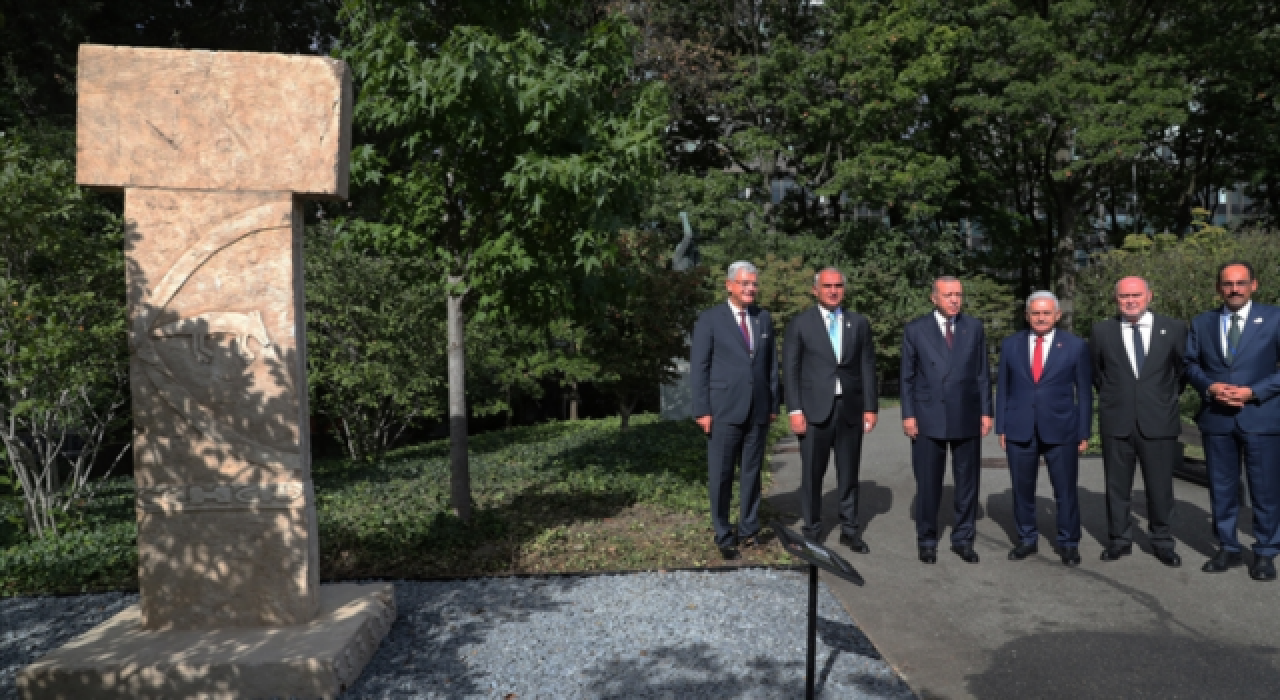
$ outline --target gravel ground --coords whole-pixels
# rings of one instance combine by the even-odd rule
[[[803,697],[807,576],[793,572],[750,569],[729,573],[681,572],[589,577],[494,579],[431,583],[405,582],[396,584],[398,620],[348,698],[672,698],[790,698]],[[13,678],[19,668],[133,601],[137,596],[115,594],[60,598],[0,600],[0,698],[14,697]],[[909,689],[877,653],[824,585],[819,595],[818,696],[830,698],[913,698]]]

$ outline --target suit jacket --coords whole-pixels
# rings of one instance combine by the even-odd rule
[[[1015,442],[1027,442],[1037,435],[1042,442],[1050,444],[1073,444],[1090,438],[1092,416],[1092,372],[1087,343],[1068,331],[1056,330],[1039,383],[1035,382],[1031,376],[1029,340],[1030,331],[1024,330],[1003,340],[998,370],[996,412],[996,432]]]
[[[1098,392],[1100,432],[1107,435],[1128,436],[1136,423],[1141,436],[1147,438],[1176,438],[1181,432],[1179,401],[1185,381],[1184,351],[1186,346],[1187,328],[1185,322],[1154,313],[1152,329],[1141,376],[1136,378],[1124,342],[1124,334],[1133,332],[1117,319],[1109,319],[1093,324],[1089,344],[1092,358],[1093,380]]]
[[[874,346],[869,322],[863,315],[845,310],[842,314],[842,357],[837,359],[819,309],[816,305],[795,316],[788,326],[784,343],[784,366],[786,403],[789,411],[802,410],[808,422],[823,423],[831,416],[837,377],[840,382],[846,406],[858,413],[878,411],[878,389],[876,381]]]
[[[1280,434],[1280,401],[1275,400],[1280,391],[1280,373],[1276,370],[1280,359],[1280,309],[1254,302],[1244,323],[1236,357],[1230,365],[1226,363],[1222,348],[1220,310],[1204,312],[1193,319],[1186,346],[1187,375],[1190,383],[1201,394],[1202,402],[1197,422],[1202,432],[1219,434],[1233,432],[1237,426],[1247,433]],[[1208,386],[1218,382],[1250,387],[1255,397],[1242,408],[1231,408],[1210,400],[1207,394]]]
[[[777,413],[779,401],[776,341],[770,315],[767,311],[754,306],[747,310],[755,354],[750,353],[732,309],[726,301],[701,313],[694,327],[691,355],[691,379],[694,416],[712,415],[713,422],[722,421],[736,425],[748,422],[768,423],[770,415]]]
[[[915,418],[921,435],[936,439],[957,439],[981,436],[981,417],[993,415],[990,387],[989,365],[983,324],[980,320],[963,314],[957,316],[954,323],[953,347],[949,348],[933,311],[908,323],[905,328],[902,345],[900,378],[901,412],[904,419]]]

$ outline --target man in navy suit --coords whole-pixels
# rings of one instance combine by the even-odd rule
[[[1201,570],[1217,574],[1242,564],[1241,546],[1236,532],[1239,503],[1240,462],[1243,456],[1253,508],[1254,560],[1249,573],[1256,581],[1276,580],[1275,556],[1280,549],[1280,398],[1280,309],[1250,301],[1258,284],[1251,264],[1233,261],[1219,268],[1217,288],[1225,304],[1219,309],[1203,313],[1193,319],[1187,342],[1186,358],[1189,383],[1201,394],[1202,401],[1197,420],[1203,439],[1210,484],[1211,509],[1220,550]]]
[[[694,329],[691,354],[693,410],[697,423],[709,437],[708,456],[710,502],[716,542],[724,559],[737,559],[737,546],[754,547],[760,526],[758,515],[761,492],[761,468],[768,429],[778,411],[778,369],[774,331],[769,313],[753,305],[756,296],[758,269],[748,261],[730,264],[726,281],[729,301],[706,310],[699,316]],[[729,519],[735,461],[741,464],[740,517],[736,531]]]
[[[912,463],[918,489],[915,516],[920,560],[925,563],[936,563],[938,536],[938,518],[948,447],[951,451],[953,464],[955,524],[951,533],[952,551],[971,564],[980,561],[973,545],[981,463],[981,439],[991,431],[993,421],[989,369],[984,329],[981,320],[960,314],[963,303],[963,284],[953,276],[935,279],[930,297],[936,310],[906,324],[901,351],[900,391],[904,433],[912,440]]]
[[[825,268],[815,275],[813,293],[818,304],[796,315],[788,325],[784,347],[785,385],[791,430],[800,437],[802,462],[801,503],[805,537],[817,541],[822,532],[822,485],[831,454],[835,455],[841,544],[858,553],[869,553],[869,547],[862,539],[858,512],[859,476],[862,440],[877,424],[878,408],[874,345],[869,322],[862,314],[841,309],[845,291],[845,277],[839,269]]]
[[[1021,560],[1037,552],[1036,487],[1039,460],[1045,458],[1057,505],[1057,542],[1061,559],[1067,567],[1080,564],[1078,545],[1081,535],[1077,487],[1079,454],[1086,449],[1091,430],[1092,404],[1091,358],[1086,342],[1067,331],[1054,329],[1062,315],[1057,298],[1049,291],[1037,291],[1027,299],[1027,319],[1031,329],[1019,332],[1003,340],[997,378],[996,427],[1002,449],[1006,450],[1013,486],[1014,518],[1020,542],[1009,554],[1010,560]]]

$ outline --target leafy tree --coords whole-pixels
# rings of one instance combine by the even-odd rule
[[[445,350],[440,331],[443,310],[442,285],[437,277],[426,274],[420,259],[381,255],[347,246],[327,222],[308,228],[305,260],[308,370],[313,410],[329,417],[337,434],[352,459],[378,461],[415,419],[438,417],[443,384],[443,374],[431,369],[443,366]]]
[[[1086,335],[1092,323],[1115,315],[1114,286],[1119,279],[1128,276],[1141,276],[1148,280],[1154,295],[1152,307],[1161,313],[1188,321],[1196,315],[1221,304],[1216,291],[1217,267],[1230,260],[1245,259],[1254,265],[1260,284],[1254,298],[1263,303],[1273,304],[1280,300],[1280,238],[1263,231],[1249,231],[1236,234],[1208,223],[1209,211],[1196,208],[1193,213],[1193,232],[1182,238],[1171,234],[1130,234],[1122,248],[1101,255],[1080,274],[1079,313],[1075,328]]]
[[[127,389],[122,240],[120,223],[95,195],[81,191],[74,183],[69,140],[56,138],[19,141],[11,135],[0,136],[0,310],[0,435],[9,469],[21,490],[28,527],[35,536],[56,535],[74,506],[92,498],[99,482],[91,480],[91,470],[108,436],[126,419]]]
[[[631,231],[620,237],[618,257],[604,267],[610,281],[622,287],[611,295],[603,314],[586,329],[585,353],[602,371],[597,383],[618,402],[621,429],[626,430],[637,402],[643,395],[655,393],[660,385],[677,379],[675,359],[688,354],[687,342],[698,313],[708,300],[703,287],[704,268],[678,272],[670,266],[671,249],[663,236],[649,232]]]
[[[631,80],[635,28],[614,14],[580,27],[583,17],[551,4],[477,4],[447,9],[416,3],[350,1],[344,8],[344,44],[338,53],[351,65],[361,88],[355,117],[366,142],[356,150],[352,179],[366,192],[349,230],[385,250],[420,256],[438,275],[446,292],[453,508],[464,521],[471,516],[466,444],[465,317],[469,307],[476,318],[558,318],[575,308],[575,298],[590,298],[589,280],[608,259],[617,230],[636,215],[659,159],[665,107],[661,85]]]

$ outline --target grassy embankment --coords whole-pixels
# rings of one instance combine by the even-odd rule
[[[448,440],[398,449],[379,464],[357,464],[341,459],[318,460],[314,466],[323,579],[408,578],[717,566],[723,564],[712,542],[706,483],[705,439],[691,422],[662,422],[651,416],[636,416],[628,433],[619,432],[617,419],[552,423],[474,436],[470,441],[474,515],[471,524],[461,523],[448,509]],[[32,542],[13,524],[16,502],[11,498],[0,504],[0,531],[0,596],[136,588],[137,557],[131,479],[115,479],[89,510],[78,514],[61,537]],[[762,547],[745,551],[738,565],[785,565],[791,561],[771,536]],[[784,432],[781,419],[772,432],[774,439]]]

